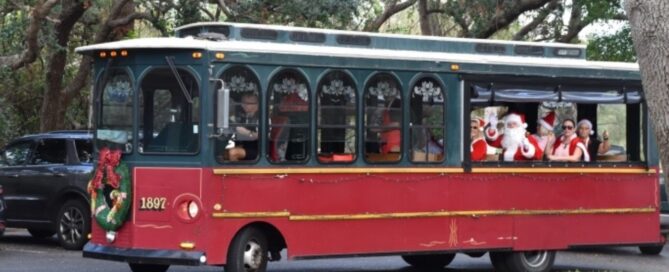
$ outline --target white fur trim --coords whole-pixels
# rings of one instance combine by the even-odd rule
[[[505,124],[511,122],[515,122],[519,124],[521,124],[523,123],[521,117],[519,115],[515,114],[510,114],[506,117],[505,122]]]
[[[497,128],[490,127],[487,131],[484,132],[486,140],[487,139],[493,141],[497,140],[497,139],[500,135],[498,132]],[[489,133],[489,132],[493,132],[494,133]]]
[[[529,141],[529,140],[526,139],[527,142],[523,146],[521,149],[521,152],[523,156],[529,159],[530,158],[534,157],[536,149],[535,148]],[[524,150],[527,149],[527,151]]]
[[[516,153],[518,149],[518,146],[515,146],[505,149],[503,155],[504,161],[514,161],[514,158]]]
[[[545,120],[541,119],[538,120],[538,121],[540,124],[541,125],[545,128],[549,130],[553,130],[555,128],[552,125],[548,124]]]

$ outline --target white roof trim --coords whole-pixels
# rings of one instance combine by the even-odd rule
[[[587,61],[580,59],[571,59],[507,56],[434,52],[426,52],[403,50],[375,49],[351,47],[337,47],[318,45],[292,44],[251,41],[218,41],[218,42],[185,38],[143,38],[78,47],[75,52],[83,53],[91,51],[104,50],[137,49],[193,49],[228,52],[269,53],[315,56],[326,56],[351,58],[384,59],[430,61],[452,63],[461,63],[508,65],[520,65],[537,67],[560,68],[603,69],[631,71],[638,71],[638,64],[632,63]]]
[[[194,23],[175,28],[176,32],[186,28],[201,26],[230,26],[246,28],[251,28],[288,31],[296,31],[317,32],[327,34],[363,35],[372,37],[395,38],[400,38],[418,40],[445,41],[452,42],[484,43],[497,44],[524,45],[565,48],[576,48],[585,49],[587,45],[575,44],[536,42],[516,41],[494,40],[486,39],[464,38],[429,36],[398,34],[356,31],[351,31],[328,29],[313,28],[258,24],[234,23],[199,22],[201,23]]]

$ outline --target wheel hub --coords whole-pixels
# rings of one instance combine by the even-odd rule
[[[80,239],[83,231],[82,227],[84,222],[83,216],[77,209],[71,208],[64,212],[60,222],[60,234],[66,240],[70,242],[74,242]]]
[[[548,252],[546,251],[532,251],[524,253],[523,254],[522,256],[525,261],[526,264],[531,267],[536,268],[541,266],[544,265],[548,257]]]
[[[245,248],[244,257],[244,265],[247,271],[254,271],[260,268],[262,261],[262,255],[261,246],[257,242],[253,241],[248,241]]]

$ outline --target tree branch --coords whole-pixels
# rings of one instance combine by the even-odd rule
[[[228,6],[225,2],[224,0],[217,0],[218,5],[224,14],[229,18],[234,18],[237,16]]]
[[[537,28],[548,16],[553,11],[559,6],[559,0],[551,0],[547,5],[547,6],[540,10],[537,16],[529,23],[524,26],[513,36],[513,40],[521,40],[531,31]]]
[[[121,26],[127,25],[128,24],[135,20],[140,19],[146,19],[150,18],[150,15],[146,13],[133,13],[125,17],[112,20],[108,21],[107,24],[109,27],[114,28]]]
[[[367,23],[363,29],[363,31],[377,32],[384,23],[393,15],[401,11],[402,11],[416,3],[417,0],[409,0],[402,2],[398,4],[396,0],[386,2],[383,13],[373,20]]]
[[[567,43],[571,42],[572,40],[576,38],[583,28],[584,28],[591,22],[583,20],[582,5],[575,2],[572,7],[569,21],[566,34],[561,36],[556,39],[556,42]]]
[[[499,5],[509,5],[505,7],[498,7],[493,17],[486,26],[482,27],[479,31],[474,31],[474,36],[477,38],[488,38],[501,29],[504,29],[519,17],[523,13],[530,10],[534,10],[542,7],[551,0],[517,0],[519,1],[514,1],[502,3]]]
[[[10,67],[12,70],[16,70],[35,61],[39,54],[39,45],[38,38],[42,21],[43,21],[53,8],[61,0],[47,0],[36,6],[31,12],[29,25],[26,31],[25,42],[26,40],[26,48],[22,53],[13,55],[0,57],[0,67]]]

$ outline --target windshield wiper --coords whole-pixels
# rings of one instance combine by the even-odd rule
[[[188,92],[183,82],[173,61],[173,57],[167,56],[166,55],[166,60],[169,66],[179,85],[184,96],[189,104],[193,103],[191,95]]]

